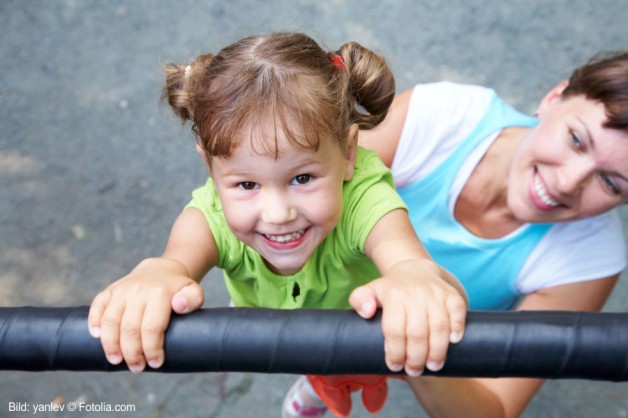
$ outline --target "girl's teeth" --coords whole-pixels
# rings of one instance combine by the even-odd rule
[[[535,190],[540,199],[547,205],[553,207],[558,206],[559,203],[552,199],[548,194],[537,175],[534,179],[534,184]]]
[[[265,237],[270,240],[275,242],[282,243],[293,241],[298,239],[304,234],[304,230],[299,230],[297,231],[289,234],[281,235],[269,235],[265,234]]]

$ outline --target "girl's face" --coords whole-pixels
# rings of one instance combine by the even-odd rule
[[[317,247],[337,225],[343,209],[342,200],[343,183],[353,176],[355,153],[355,140],[346,152],[331,138],[323,138],[318,151],[299,150],[280,134],[278,138],[279,155],[264,155],[254,150],[251,141],[244,140],[229,158],[213,158],[210,171],[217,188],[227,223],[238,239],[258,252],[264,259],[269,269],[277,274],[292,275],[301,269]]]
[[[620,130],[606,128],[601,125],[607,120],[603,103],[592,101],[581,95],[565,98],[559,95],[567,85],[563,82],[544,98],[539,109],[539,124],[527,133],[517,150],[509,176],[508,195],[508,204],[517,219],[527,222],[554,222],[580,219],[599,214],[627,201],[628,196],[628,133]]]

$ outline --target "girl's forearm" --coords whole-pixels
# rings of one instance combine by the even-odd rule
[[[159,256],[161,257],[153,257],[147,258],[141,261],[131,272],[139,272],[143,270],[147,270],[148,271],[156,269],[158,270],[174,272],[183,276],[190,277],[190,273],[188,269],[183,262],[171,257]]]

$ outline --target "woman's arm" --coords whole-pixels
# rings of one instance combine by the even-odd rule
[[[423,377],[407,379],[417,398],[430,416],[439,417],[476,417],[480,418],[495,417],[517,417],[521,415],[532,398],[544,383],[542,379],[502,378],[496,379]],[[517,309],[522,310],[553,310],[600,311],[619,277],[618,274],[606,278],[558,286],[538,291],[525,297]]]
[[[365,148],[376,151],[386,166],[391,167],[404,126],[409,104],[413,89],[406,91],[395,97],[395,98],[384,121],[375,128],[367,131],[360,131],[359,136],[358,143]]]

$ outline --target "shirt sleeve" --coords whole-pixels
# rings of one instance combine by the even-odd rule
[[[420,84],[414,87],[410,101],[403,129],[391,168],[396,186],[400,187],[410,184],[425,176],[444,161],[471,132],[482,118],[495,92],[485,87],[447,82],[438,83]]]
[[[383,216],[396,209],[408,209],[396,190],[390,170],[384,165],[374,151],[368,151],[359,147],[354,177],[346,183],[343,192],[343,212],[338,226],[340,235],[347,246],[355,251],[363,253],[366,240],[372,229]]]
[[[193,191],[191,201],[187,204],[185,208],[194,208],[202,212],[205,217],[212,232],[213,237],[217,247],[219,256],[218,267],[225,268],[238,263],[244,256],[244,246],[233,233],[229,227],[226,221],[218,194],[212,179],[210,177],[204,186],[202,186]]]
[[[616,209],[595,217],[571,222],[557,223],[550,229],[531,254],[524,265],[517,281],[517,288],[524,294],[532,293],[541,289],[566,284],[604,278],[621,272],[626,266],[626,246],[621,221]]]

